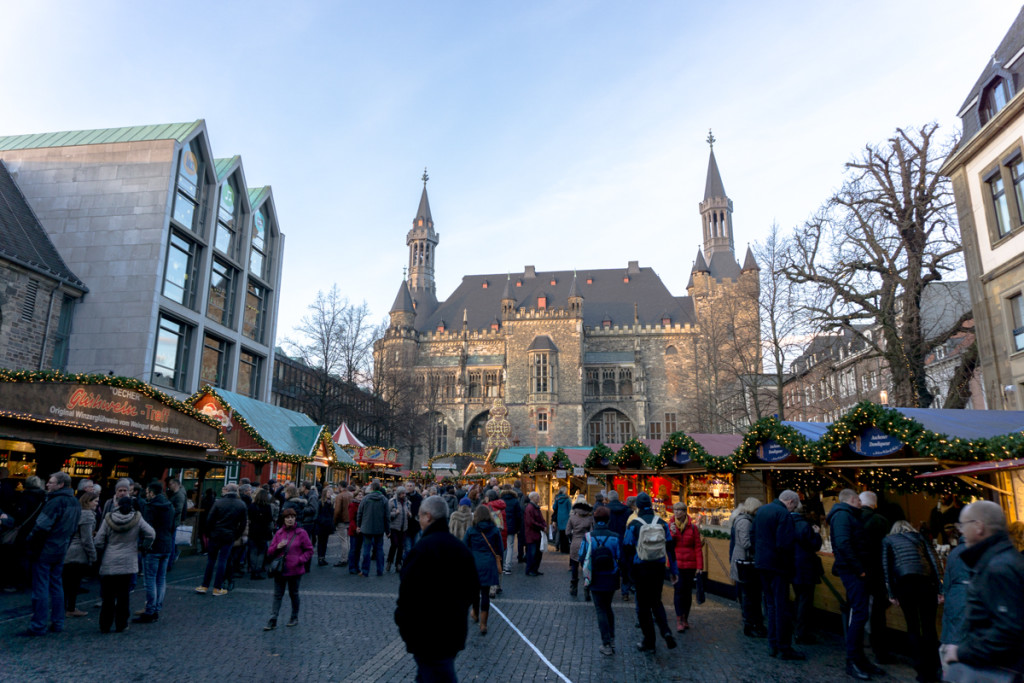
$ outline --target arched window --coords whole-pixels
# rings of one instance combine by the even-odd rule
[[[588,423],[588,433],[591,446],[601,443],[624,443],[632,439],[635,434],[632,422],[624,413],[614,409],[606,409],[593,416]]]

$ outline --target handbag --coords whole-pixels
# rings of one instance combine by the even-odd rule
[[[43,507],[45,503],[41,503],[23,522],[3,532],[0,536],[0,544],[5,545],[9,545],[14,544],[20,540],[20,536],[36,519]]]
[[[755,562],[750,560],[737,560],[736,563],[738,577],[740,582],[746,583],[754,581],[758,578]]]
[[[695,577],[696,599],[696,603],[699,605],[704,603],[706,599],[704,573],[702,572],[698,572]]]
[[[283,574],[285,563],[285,559],[288,552],[297,532],[292,534],[292,536],[282,553],[273,559],[268,566],[267,571],[267,575],[271,577],[281,576]]]

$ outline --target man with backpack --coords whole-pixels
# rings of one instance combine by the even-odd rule
[[[583,537],[578,559],[583,566],[584,584],[589,590],[596,609],[598,625],[602,640],[602,645],[599,649],[602,655],[610,656],[614,654],[614,616],[612,608],[612,600],[619,586],[619,570],[621,555],[621,535],[609,529],[610,512],[608,507],[601,507],[594,510],[595,527]]]
[[[662,601],[662,589],[665,577],[666,557],[673,583],[678,580],[678,571],[673,550],[674,542],[671,537],[668,524],[654,513],[649,493],[641,492],[637,497],[638,516],[628,526],[623,540],[624,572],[629,572],[636,595],[637,612],[643,639],[636,647],[639,652],[654,653],[656,639],[655,624],[662,635],[668,649],[675,649],[676,643],[668,626],[666,614]]]

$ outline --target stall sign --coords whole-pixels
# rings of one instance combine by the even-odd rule
[[[573,470],[573,476],[580,477],[584,476],[585,472],[584,467],[574,467]]]
[[[596,477],[587,477],[587,482],[588,486],[593,486],[598,485],[598,481]]]
[[[790,451],[774,441],[768,441],[761,444],[757,450],[757,457],[764,462],[778,462],[784,460],[790,456]]]
[[[690,462],[690,452],[683,450],[679,450],[673,457],[673,462],[677,464],[686,464]]]
[[[850,449],[863,457],[881,457],[891,455],[903,448],[904,443],[873,426],[867,426],[850,442]]]
[[[46,423],[86,428],[102,432],[124,433],[171,442],[202,443],[212,447],[216,446],[216,432],[214,428],[149,397],[129,389],[102,385],[56,382],[0,382],[0,404],[16,418],[22,416]]]
[[[558,469],[555,473],[557,479],[566,479],[567,475],[567,470],[563,469]]]

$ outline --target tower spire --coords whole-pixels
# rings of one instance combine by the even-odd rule
[[[434,228],[426,186],[429,177],[425,166],[421,179],[423,183],[423,187],[419,204],[412,228],[407,234],[406,242],[409,248],[408,281],[410,289],[414,291],[421,290],[435,292],[434,271],[434,253],[439,237]]]
[[[707,140],[710,150],[704,197],[699,206],[702,219],[702,228],[705,254],[710,263],[716,253],[726,253],[731,260],[735,260],[734,249],[732,216],[733,204],[726,193],[713,148],[716,139],[709,128]]]

